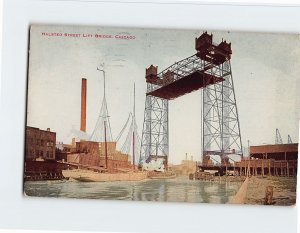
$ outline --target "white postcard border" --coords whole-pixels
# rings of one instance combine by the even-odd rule
[[[245,233],[262,232],[296,232],[296,224],[298,207],[243,206],[206,204],[137,202],[119,201],[85,200],[25,197],[22,195],[23,177],[24,136],[27,74],[27,56],[29,25],[35,23],[87,25],[120,26],[162,28],[183,28],[192,29],[201,28],[213,30],[251,31],[300,33],[300,7],[280,6],[253,6],[194,4],[138,3],[129,2],[125,3],[100,1],[75,1],[9,0],[4,2],[3,46],[2,57],[1,104],[0,125],[1,132],[0,149],[1,164],[0,175],[1,182],[0,201],[0,228],[32,230],[65,230],[131,232],[241,232]]]

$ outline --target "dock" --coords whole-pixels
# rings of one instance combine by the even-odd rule
[[[217,173],[217,175],[225,175],[254,176],[274,176],[293,177],[297,177],[298,150],[298,143],[290,143],[288,144],[280,144],[266,145],[250,146],[250,156],[242,158],[240,161],[236,161],[232,163],[229,162],[229,159],[225,160],[220,164],[214,164],[210,162],[201,163],[197,164],[198,169],[203,171],[208,170],[213,171],[214,169]]]

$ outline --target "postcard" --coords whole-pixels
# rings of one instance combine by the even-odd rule
[[[82,198],[112,200],[268,205],[295,205],[296,199],[298,148],[300,68],[300,35],[290,34],[195,30],[104,27],[99,26],[31,25],[29,47],[27,113],[24,160],[24,192],[26,196]]]

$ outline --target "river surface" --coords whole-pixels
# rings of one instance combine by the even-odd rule
[[[52,181],[26,181],[24,185],[24,190],[27,196],[50,197],[82,198],[95,199],[118,200],[160,201],[177,202],[219,203],[228,203],[242,184],[239,182],[228,182],[222,181],[218,182],[191,180],[184,177],[179,177],[175,179],[157,180],[148,179],[136,182],[131,181],[113,182],[88,182],[68,181],[64,182]]]

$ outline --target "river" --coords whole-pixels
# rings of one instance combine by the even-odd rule
[[[153,180],[149,179],[136,182],[131,181],[113,182],[88,182],[68,181],[64,182],[50,181],[26,181],[24,185],[24,190],[27,196],[50,197],[83,198],[94,199],[117,200],[155,201],[182,202],[213,203],[227,203],[236,193],[241,184],[240,182],[227,182],[223,181],[217,182],[194,180],[190,180],[186,177],[179,177],[175,179],[159,180]]]

